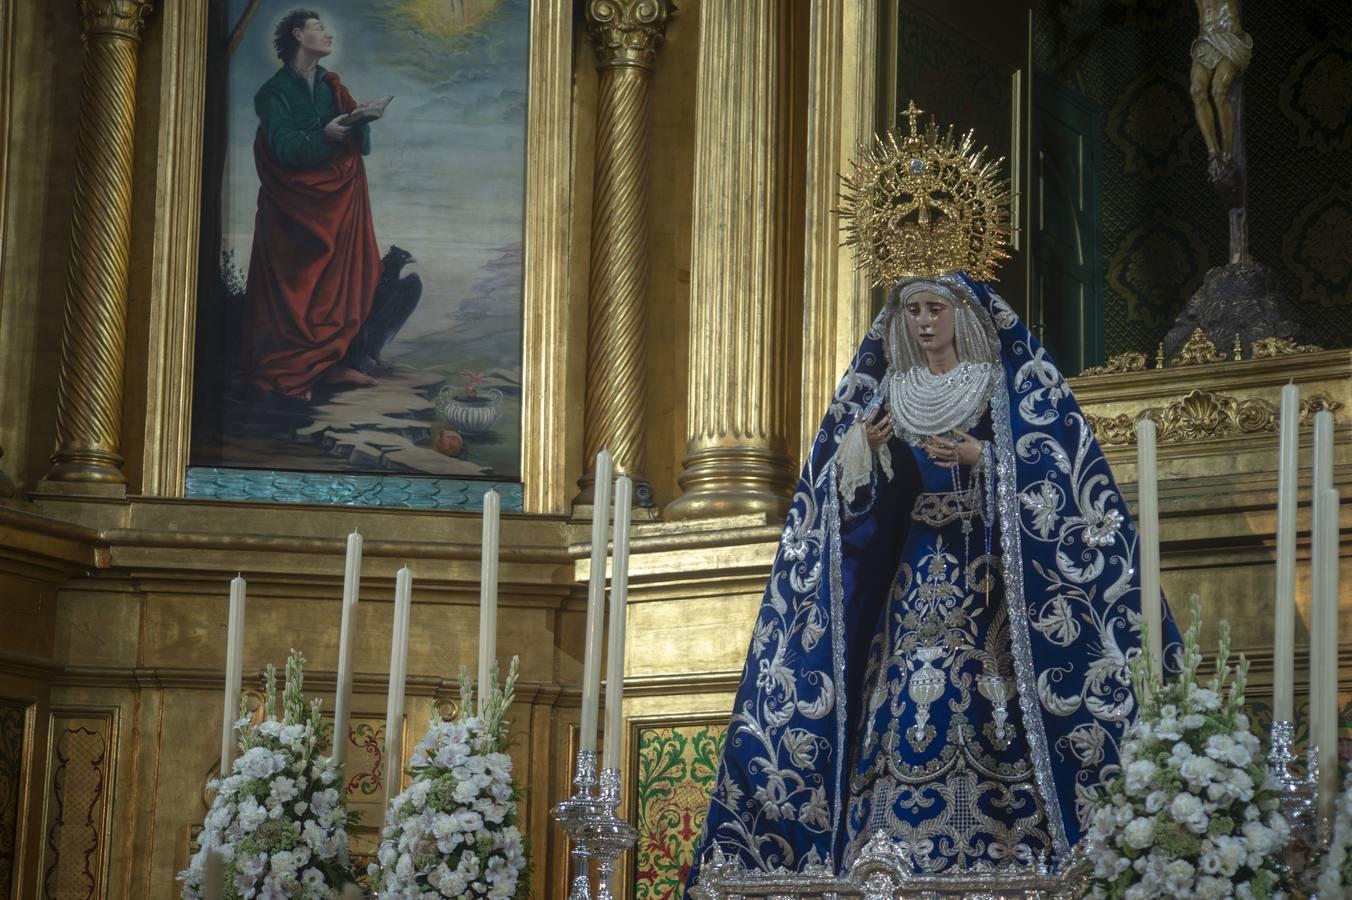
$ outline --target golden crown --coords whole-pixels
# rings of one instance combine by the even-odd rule
[[[994,281],[996,266],[1009,255],[1004,251],[1009,236],[1008,185],[998,172],[1004,159],[985,161],[986,148],[975,149],[971,131],[956,140],[952,126],[941,136],[933,120],[921,131],[916,122],[922,111],[912,102],[908,105],[909,134],[903,137],[894,129],[876,137],[870,147],[861,146],[862,161],[851,162],[853,173],[843,178],[841,214],[845,219],[845,243],[854,248],[858,268],[868,269],[875,285],[889,285],[907,277],[929,277],[960,270],[981,281]]]

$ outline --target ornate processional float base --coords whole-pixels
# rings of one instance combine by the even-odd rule
[[[688,894],[692,900],[840,900],[857,897],[866,900],[940,900],[944,898],[968,898],[972,900],[1065,900],[1081,896],[1087,887],[1091,866],[1088,860],[1077,854],[1065,865],[1055,869],[1044,862],[972,869],[962,874],[928,875],[915,873],[907,858],[906,847],[877,834],[862,850],[856,862],[844,876],[834,876],[827,867],[808,867],[799,873],[785,870],[768,872],[747,870],[739,860],[727,858],[716,847],[704,867],[700,883]]]

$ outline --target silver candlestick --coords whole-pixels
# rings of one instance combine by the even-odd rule
[[[598,890],[596,900],[613,900],[612,886],[615,859],[635,844],[638,836],[637,828],[618,816],[620,796],[620,770],[616,768],[603,768],[600,778],[600,801],[605,813],[585,822],[579,839],[591,857],[597,859]]]
[[[1280,811],[1290,825],[1292,847],[1298,851],[1287,857],[1296,863],[1286,862],[1283,866],[1296,884],[1307,883],[1312,887],[1313,873],[1309,867],[1318,858],[1326,840],[1326,833],[1317,811],[1319,773],[1318,748],[1312,745],[1307,747],[1305,769],[1302,773],[1293,766],[1299,758],[1294,751],[1294,725],[1290,721],[1278,720],[1272,725],[1267,764],[1269,779],[1278,794]]]
[[[1269,776],[1278,791],[1282,813],[1291,825],[1293,839],[1313,848],[1317,845],[1319,836],[1316,824],[1316,798],[1318,771],[1316,748],[1308,747],[1306,772],[1300,773],[1292,768],[1298,758],[1294,751],[1294,726],[1292,722],[1279,720],[1272,724],[1270,747],[1267,761]]]
[[[583,833],[589,823],[605,815],[608,810],[596,793],[597,781],[596,775],[597,757],[595,751],[580,751],[577,756],[574,783],[576,792],[568,799],[560,802],[553,808],[553,816],[569,836],[572,847],[573,876],[570,884],[569,900],[591,900],[589,843],[583,839]]]

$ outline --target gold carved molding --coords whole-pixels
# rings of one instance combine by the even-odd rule
[[[1201,328],[1196,328],[1174,360],[1169,363],[1169,367],[1177,368],[1243,360],[1243,341],[1237,333],[1233,350],[1228,354],[1219,351]],[[1324,348],[1314,345],[1298,343],[1292,339],[1272,336],[1253,340],[1250,359],[1268,359],[1294,355],[1322,352]],[[1147,367],[1147,355],[1140,351],[1131,351],[1111,357],[1104,365],[1085,369],[1079,377],[1089,377],[1145,371]],[[1161,343],[1156,359],[1155,369],[1164,369],[1163,347]]]
[[[568,418],[575,405],[568,402],[568,371],[575,364],[569,357],[571,215],[573,172],[573,4],[567,0],[538,0],[532,2],[527,124],[525,236],[522,467],[524,513],[566,513],[571,491],[571,475],[581,466],[568,464],[568,438],[580,423]]]
[[[1196,328],[1171,363],[1175,367],[1194,366],[1227,361],[1228,357],[1226,353],[1218,352],[1216,346],[1207,336],[1203,328]]]
[[[1257,359],[1321,352],[1323,348],[1316,345],[1300,344],[1291,339],[1275,337],[1268,337],[1254,341],[1252,345],[1252,358]]]
[[[630,66],[650,69],[664,40],[667,21],[677,12],[673,0],[589,0],[586,7],[587,29],[600,66]]]
[[[1142,371],[1146,370],[1146,354],[1139,351],[1131,351],[1111,357],[1103,366],[1090,367],[1081,372],[1080,377],[1086,377]]]
[[[1147,408],[1134,415],[1123,413],[1113,416],[1098,416],[1086,413],[1086,420],[1101,446],[1133,446],[1136,442],[1136,422],[1148,418],[1154,420],[1158,426],[1157,441],[1161,444],[1173,444],[1275,432],[1278,428],[1279,406],[1257,397],[1243,399],[1215,391],[1196,389],[1163,407]],[[1316,412],[1327,410],[1337,413],[1344,405],[1323,391],[1301,399],[1300,424],[1309,426]]]

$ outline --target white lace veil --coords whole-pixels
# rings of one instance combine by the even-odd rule
[[[918,279],[899,282],[889,293],[889,305],[895,305],[889,324],[887,339],[889,365],[893,373],[905,373],[917,366],[927,365],[925,354],[907,325],[904,315],[905,306],[909,298],[919,293],[932,293],[948,301],[954,309],[955,343],[959,362],[994,363],[998,357],[998,338],[992,321],[960,281],[955,285],[944,277],[940,279]]]

